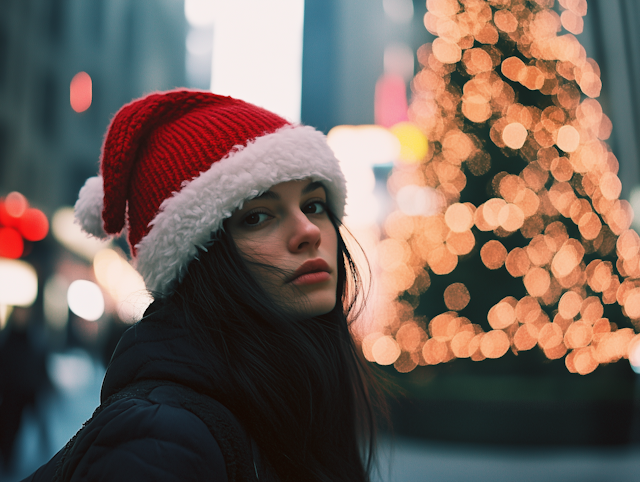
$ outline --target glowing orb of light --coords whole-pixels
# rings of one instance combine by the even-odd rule
[[[55,387],[62,391],[69,392],[77,391],[89,385],[96,375],[94,365],[89,354],[83,350],[77,349],[64,353],[56,354],[52,354],[47,361],[47,370]]]
[[[92,100],[92,78],[85,72],[78,72],[73,78],[70,84],[70,105],[74,111],[80,113],[86,111],[91,106]]]
[[[432,51],[437,60],[445,64],[452,64],[461,60],[462,56],[462,51],[458,44],[453,42],[448,41],[442,38],[436,38],[432,44]]]
[[[372,165],[394,162],[400,154],[401,146],[398,137],[381,126],[368,125],[356,126],[341,125],[331,129],[327,136],[327,142],[340,162],[350,165],[355,164],[371,166]]]
[[[397,193],[396,198],[400,211],[409,216],[415,216],[419,215],[428,216],[436,214],[442,209],[443,200],[439,194],[435,189],[428,187],[423,187],[415,185],[403,186]]]
[[[53,216],[51,224],[51,229],[55,239],[68,249],[77,254],[91,261],[98,252],[111,244],[110,240],[102,240],[92,237],[83,232],[79,225],[75,223],[74,216],[74,212],[72,207],[62,207],[57,210]]]
[[[19,228],[24,238],[30,241],[39,241],[45,238],[49,230],[49,223],[45,214],[40,210],[33,208],[28,208],[21,217],[20,220]]]
[[[140,320],[146,309],[152,300],[147,291],[142,276],[122,257],[115,250],[105,249],[96,254],[94,261],[94,273],[99,284],[110,294],[117,304],[116,309],[121,320],[127,323],[133,323]]]
[[[5,202],[5,208],[9,216],[16,218],[18,218],[22,216],[28,207],[28,202],[24,195],[18,192],[13,192],[9,193],[6,197]]]
[[[526,140],[528,134],[527,130],[520,122],[514,122],[507,125],[504,129],[502,134],[502,138],[505,144],[509,147],[513,149],[520,149],[524,144]]]
[[[10,227],[2,227],[0,230],[0,257],[16,259],[23,255],[24,247],[24,243],[20,234],[18,231]]]
[[[417,163],[423,160],[427,153],[428,149],[428,143],[427,139],[420,129],[414,124],[410,122],[401,122],[390,128],[391,133],[396,136],[400,144],[400,149],[399,160],[408,163]]]
[[[473,217],[473,213],[466,204],[455,203],[447,208],[445,215],[445,221],[447,225],[453,232],[460,233],[464,232],[469,229],[470,229],[474,222]]]
[[[401,351],[397,342],[391,336],[382,336],[376,340],[371,349],[373,357],[378,364],[383,365],[389,365],[395,362],[400,355]]]
[[[578,148],[580,141],[580,135],[578,131],[573,126],[569,125],[564,125],[558,130],[557,139],[557,146],[561,149],[566,152],[574,152]]]
[[[70,284],[67,294],[67,300],[70,310],[78,316],[88,321],[95,321],[99,319],[104,312],[105,306],[103,294],[98,286],[93,282],[85,280],[76,280]]]
[[[38,292],[36,271],[31,265],[25,262],[17,260],[0,258],[0,305],[21,306],[30,306],[35,300]]]

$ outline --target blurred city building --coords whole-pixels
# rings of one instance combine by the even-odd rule
[[[383,0],[372,2],[365,0],[305,0],[303,55],[301,119],[303,123],[313,125],[327,132],[334,126],[346,124],[351,125],[373,124],[375,120],[374,111],[376,83],[387,70],[394,70],[393,63],[400,64],[399,69],[405,73],[405,87],[408,93],[408,84],[415,72],[414,63],[416,49],[427,40],[423,25],[423,17],[426,12],[426,2],[415,0]],[[409,60],[402,61],[403,52],[411,52]]]
[[[94,255],[105,246],[95,245],[74,229],[69,211],[60,208],[73,205],[85,180],[96,173],[103,136],[111,117],[125,103],[148,92],[186,85],[185,8],[182,0],[9,0],[0,2],[0,212],[0,238],[0,351],[2,362],[1,426],[3,463],[0,471],[2,480],[10,468],[31,472],[38,461],[19,467],[25,456],[23,449],[12,450],[20,442],[19,423],[36,420],[36,426],[43,427],[42,418],[53,402],[72,386],[88,382],[80,376],[82,367],[106,364],[124,326],[113,301],[121,291],[107,296],[107,314],[101,306],[104,300],[91,265]],[[38,429],[30,446],[43,448],[36,456],[49,458],[78,427],[64,427],[49,433]],[[24,229],[25,208],[28,215],[42,211],[47,217],[39,223],[43,237]],[[122,249],[112,262],[126,264],[130,271],[116,275],[123,279],[133,277]],[[97,401],[97,390],[80,417],[85,420]],[[69,358],[68,350],[75,347],[84,357]],[[52,397],[48,389],[50,375],[58,394]],[[21,313],[29,313],[18,332],[17,321]],[[41,374],[46,359],[47,377]]]
[[[151,2],[143,0],[7,0],[0,3],[0,194],[19,190],[50,216],[58,206],[73,204],[84,181],[96,172],[101,142],[109,120],[119,107],[134,98],[154,90],[173,88],[185,84],[185,23],[182,1],[162,0]],[[70,103],[70,83],[78,72],[86,72],[90,78],[90,106],[82,112],[75,112]]]

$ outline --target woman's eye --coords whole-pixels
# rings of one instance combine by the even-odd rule
[[[250,226],[256,226],[264,222],[269,219],[269,215],[265,213],[253,213],[244,218],[245,225],[246,224]]]
[[[303,210],[306,214],[321,214],[325,212],[326,211],[325,204],[325,203],[320,201],[317,201],[307,204]]]

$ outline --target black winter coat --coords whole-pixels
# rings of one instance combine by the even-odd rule
[[[101,406],[74,439],[50,461],[25,480],[32,482],[49,482],[53,480],[88,481],[209,481],[256,480],[263,471],[257,451],[231,413],[208,396],[213,390],[205,374],[207,369],[178,321],[167,319],[167,312],[154,303],[147,311],[143,320],[130,328],[121,338],[107,370],[101,392]],[[141,383],[152,388],[140,396],[131,393],[131,387]]]

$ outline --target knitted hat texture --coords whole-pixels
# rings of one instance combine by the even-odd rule
[[[81,191],[75,207],[76,220],[87,233],[103,238],[118,235],[127,227],[129,246],[137,269],[142,275],[149,290],[158,293],[168,293],[173,285],[181,280],[189,263],[196,257],[198,247],[206,248],[211,242],[211,236],[233,212],[247,200],[259,195],[278,183],[294,180],[307,179],[322,181],[326,189],[329,208],[341,219],[343,215],[346,193],[345,181],[337,160],[322,133],[308,126],[293,125],[274,113],[237,99],[194,90],[177,90],[147,95],[122,107],[114,117],[108,129],[102,151],[99,176],[88,179]]]

